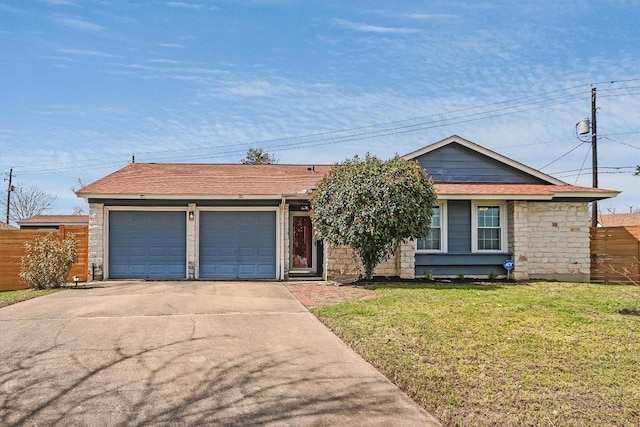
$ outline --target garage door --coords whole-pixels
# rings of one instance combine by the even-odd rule
[[[173,212],[147,211],[111,211],[109,217],[109,277],[116,279],[186,279],[186,213],[182,211]]]
[[[272,279],[276,277],[276,211],[262,211],[252,212],[245,211],[241,212],[201,212],[199,226],[199,278],[241,278],[245,279],[264,278]]]

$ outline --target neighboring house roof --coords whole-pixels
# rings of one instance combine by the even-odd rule
[[[606,227],[613,226],[633,226],[640,225],[640,213],[625,213],[623,214],[603,214],[599,215],[599,224]]]
[[[37,215],[32,217],[18,221],[19,226],[41,226],[64,225],[86,225],[89,223],[89,219],[88,215]]]
[[[328,165],[280,165],[276,164],[260,165],[226,164],[173,164],[133,163],[77,191],[78,196],[88,198],[133,198],[138,199],[151,198],[211,198],[212,195],[221,198],[237,198],[241,196],[251,198],[279,198],[286,194],[292,196],[296,194],[303,196],[310,193],[316,186],[319,180],[332,168]]]
[[[17,230],[17,228],[11,225],[4,222],[0,221],[0,230]]]

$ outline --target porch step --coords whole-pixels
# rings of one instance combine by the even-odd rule
[[[323,281],[323,278],[319,276],[311,276],[301,275],[299,276],[295,275],[290,275],[287,281]]]

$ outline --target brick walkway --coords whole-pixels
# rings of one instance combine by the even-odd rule
[[[375,291],[351,286],[338,286],[332,282],[295,282],[284,284],[287,288],[302,304],[308,308],[348,301],[363,300],[375,298],[377,295]]]

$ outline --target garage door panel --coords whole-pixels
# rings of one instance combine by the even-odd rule
[[[178,211],[111,211],[109,219],[109,277],[125,279],[142,278],[165,279],[186,278],[186,216],[184,212]]]
[[[200,212],[200,229],[199,276],[203,278],[276,278],[276,213],[272,211],[258,211],[228,212]]]

